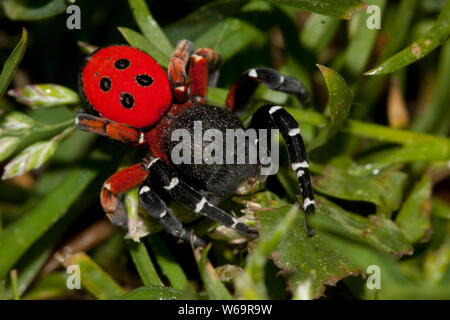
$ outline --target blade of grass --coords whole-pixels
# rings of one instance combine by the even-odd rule
[[[418,0],[402,0],[396,9],[390,3],[388,4],[385,16],[385,28],[383,28],[383,33],[389,38],[389,42],[378,60],[378,64],[394,54],[404,46],[411,27],[412,19],[417,6]],[[359,84],[359,88],[355,93],[355,101],[366,108],[354,108],[353,111],[352,117],[358,119],[363,119],[367,117],[375,106],[375,103],[380,96],[386,84],[387,78],[385,77],[369,77],[371,78],[366,78]]]
[[[66,299],[71,295],[66,285],[67,275],[64,271],[59,271],[51,273],[45,275],[40,278],[30,291],[27,292],[23,297],[24,300],[37,300],[60,299]]]
[[[48,194],[45,198],[23,217],[7,226],[0,234],[0,267],[0,279],[4,278],[10,269],[32,244],[38,239],[57,221],[66,214],[68,210],[77,200],[81,194],[94,179],[98,174],[101,168],[105,168],[105,164],[110,157],[101,150],[96,150],[89,155],[79,168],[75,168],[52,193]],[[92,167],[97,161],[97,167]]]
[[[370,14],[365,12],[357,12],[358,20],[355,34],[347,48],[345,53],[346,59],[345,63],[346,69],[350,71],[352,75],[358,76],[358,75],[362,74],[368,62],[379,31],[378,29],[369,29],[367,26],[367,21]],[[381,16],[383,15],[384,9],[386,4],[386,0],[370,0],[364,2],[368,5],[375,5],[379,7]]]
[[[242,6],[248,2],[244,0],[222,0],[209,3],[191,13],[186,17],[164,28],[164,32],[172,43],[174,43],[181,39],[189,39],[193,41],[209,31],[216,25],[228,17],[229,17],[238,13],[242,7]],[[216,37],[215,41],[221,40]],[[196,40],[194,43],[197,45]]]
[[[341,20],[319,14],[314,13],[310,17],[304,27],[300,37],[301,42],[303,46],[313,51],[316,55],[320,55],[325,48],[329,45],[334,36],[338,30]]]
[[[416,182],[411,192],[402,207],[395,220],[397,224],[411,243],[422,242],[428,241],[431,234],[431,223],[430,219],[431,211],[431,202],[432,184],[430,175],[430,171],[426,171],[418,182]]]
[[[424,35],[420,37],[409,46],[397,54],[382,63],[376,67],[366,72],[365,75],[373,76],[384,75],[392,73],[421,59],[445,41],[448,37],[450,33],[450,1],[447,1],[438,18],[431,29]]]
[[[11,286],[12,288],[13,296],[14,300],[20,300],[20,296],[18,290],[18,276],[17,271],[18,270],[14,269],[10,271]]]
[[[379,152],[373,153],[365,157],[358,159],[358,162],[362,165],[367,164],[371,164],[374,169],[378,169],[395,164],[417,161],[445,161],[449,159],[450,149],[450,143],[445,141],[437,142],[431,142],[425,143],[421,142],[396,148],[390,148]]]
[[[21,276],[18,280],[18,286],[19,294],[24,294],[26,290],[36,277],[44,265],[67,230],[72,224],[92,203],[94,201],[98,200],[97,191],[98,193],[98,186],[92,183],[83,193],[81,197],[84,200],[76,206],[71,207],[68,213],[59,221],[48,230],[45,237],[42,237],[32,245],[20,259],[17,264],[17,269]],[[52,179],[52,175],[47,172],[47,173],[40,177],[39,183],[45,184],[47,186],[53,184],[48,180]],[[8,298],[12,297],[12,292],[10,287],[7,287],[6,292]],[[49,193],[55,188],[50,188],[45,190]],[[50,175],[50,179],[43,180],[43,178]],[[103,180],[103,178],[99,176],[98,180]]]
[[[349,119],[341,128],[340,130],[357,136],[369,138],[379,141],[408,145],[419,143],[433,144],[435,148],[445,148],[443,154],[450,155],[450,150],[447,150],[450,143],[449,139],[438,137],[431,135],[405,130],[390,128],[386,126]],[[307,123],[321,127],[328,124],[329,118],[319,113],[311,111],[301,110],[295,108],[285,107],[294,117],[297,121]]]
[[[156,260],[162,271],[169,281],[172,287],[176,289],[182,290],[186,289],[188,284],[188,280],[183,270],[180,266],[174,259],[170,252],[161,239],[156,233],[148,238],[152,248],[152,252],[155,254]]]
[[[439,217],[450,220],[450,205],[446,202],[438,198],[433,198],[432,201],[432,209],[433,207],[432,214],[434,216]]]
[[[85,289],[98,299],[103,300],[123,295],[125,292],[119,285],[86,254],[82,252],[69,256],[64,259],[64,263],[66,267],[70,265],[79,265],[81,278],[82,287]]]
[[[166,56],[171,56],[173,49],[172,45],[156,21],[151,14],[144,0],[129,0],[128,2],[134,17],[140,29],[146,38]]]
[[[206,291],[210,299],[215,300],[231,300],[232,297],[224,285],[218,277],[214,268],[208,259],[207,256],[211,247],[210,245],[204,249],[202,253],[200,250],[202,249],[194,249],[194,256],[196,260],[202,281]]]
[[[127,246],[130,253],[133,261],[141,278],[145,286],[150,285],[161,286],[163,285],[149,256],[146,248],[143,242],[138,243],[131,240],[127,240]]]
[[[175,300],[181,298],[183,293],[181,290],[176,289],[169,287],[148,285],[141,287],[129,292],[124,295],[117,297],[114,299],[127,300]]]
[[[65,0],[61,0],[39,1],[26,1],[4,0],[2,3],[5,14],[8,18],[12,20],[23,21],[28,21],[45,19],[62,13],[66,11],[67,4]]]
[[[2,97],[6,91],[14,75],[16,70],[24,55],[27,46],[28,40],[28,34],[27,30],[23,27],[21,40],[20,40],[7,60],[3,66],[2,71],[0,75],[0,97]]]
[[[363,9],[367,6],[364,3],[358,0],[342,0],[338,1],[334,0],[323,0],[319,1],[311,0],[265,0],[276,4],[280,4],[294,7],[330,16],[343,19],[350,19],[354,13]]]
[[[450,40],[447,40],[443,45],[439,63],[437,69],[437,80],[432,100],[416,118],[411,127],[414,130],[424,132],[436,132],[436,130],[445,120],[445,112],[448,111],[450,103],[450,95],[449,91],[450,85]]]
[[[135,47],[144,51],[153,57],[159,64],[163,66],[168,66],[170,54],[169,56],[164,53],[156,46],[139,33],[131,29],[123,27],[118,27],[118,29],[127,42],[131,45]]]

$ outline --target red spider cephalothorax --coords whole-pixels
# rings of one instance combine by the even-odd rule
[[[258,236],[256,230],[239,221],[216,206],[219,200],[232,195],[241,184],[258,174],[259,164],[174,164],[170,156],[174,145],[169,138],[175,129],[186,129],[192,136],[194,123],[202,122],[202,130],[215,129],[224,133],[228,129],[244,129],[239,119],[233,112],[243,107],[248,101],[258,84],[262,83],[270,89],[297,95],[304,104],[309,103],[310,97],[302,84],[294,78],[281,75],[275,70],[267,68],[255,68],[244,73],[233,86],[226,99],[226,109],[206,105],[207,86],[214,86],[218,78],[220,57],[213,49],[203,48],[193,52],[193,44],[185,39],[178,43],[170,61],[167,72],[147,54],[133,47],[121,45],[102,48],[92,53],[84,62],[79,75],[80,92],[85,101],[100,117],[84,113],[77,114],[76,125],[79,129],[110,137],[130,145],[148,147],[148,153],[141,163],[135,164],[116,173],[104,183],[100,197],[103,208],[113,224],[127,228],[128,220],[124,205],[119,198],[119,194],[140,185],[139,196],[140,202],[151,216],[157,219],[168,232],[178,238],[192,242],[197,246],[205,245],[203,240],[188,232],[160,197],[163,193],[179,201],[191,210],[208,217],[251,238]],[[277,127],[286,142],[292,169],[298,178],[303,199],[303,206],[306,217],[314,212],[315,207],[306,152],[298,124],[290,114],[280,106],[268,105],[261,107],[254,115],[248,128],[260,129]],[[310,236],[314,231],[306,224],[306,230]]]

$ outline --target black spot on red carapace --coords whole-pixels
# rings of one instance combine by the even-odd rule
[[[100,84],[99,84],[102,91],[107,92],[111,89],[112,83],[110,78],[108,77],[104,77],[100,80]]]
[[[115,68],[119,70],[123,70],[129,67],[130,65],[130,61],[127,59],[123,58],[115,61],[114,64]]]
[[[135,79],[136,79],[137,84],[143,87],[147,87],[153,84],[153,78],[148,75],[144,74],[139,74],[141,75],[136,75]]]

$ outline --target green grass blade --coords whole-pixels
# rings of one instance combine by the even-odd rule
[[[156,233],[149,238],[150,243],[157,262],[163,273],[167,278],[173,288],[181,290],[185,290],[188,284],[188,280],[183,270],[180,265],[176,262],[170,252],[161,239]]]
[[[42,276],[33,287],[33,288],[26,293],[23,297],[24,300],[37,300],[58,299],[69,298],[71,293],[67,288],[66,282],[68,274],[63,271],[57,271]]]
[[[173,49],[172,45],[156,21],[151,14],[144,0],[128,0],[129,4],[134,17],[140,29],[145,37],[166,56],[171,56]]]
[[[414,130],[424,132],[432,132],[437,133],[436,129],[438,129],[441,123],[445,123],[445,113],[448,112],[450,103],[450,95],[449,91],[450,85],[450,40],[447,40],[443,45],[440,60],[437,69],[437,80],[432,100],[417,117],[411,127]],[[450,118],[448,114],[447,118]]]
[[[445,41],[448,37],[450,33],[450,1],[447,2],[441,13],[431,29],[424,35],[420,37],[409,46],[397,54],[382,63],[373,69],[366,72],[365,75],[375,76],[376,75],[384,75],[392,73],[421,59]]]
[[[84,166],[79,168],[74,169],[53,192],[49,194],[27,214],[18,220],[12,223],[2,230],[0,234],[0,273],[0,279],[4,278],[10,269],[32,244],[44,234],[55,222],[59,220],[76,201],[85,188],[91,183],[98,173],[96,169],[88,166]],[[105,162],[105,157],[102,151],[98,150],[93,152],[86,160],[85,164],[98,161]]]
[[[222,57],[223,61],[226,61],[234,55],[241,51],[252,43],[263,37],[263,33],[250,24],[237,18],[230,17],[218,23],[197,37],[193,39],[193,41],[197,47],[210,47],[217,51]]]
[[[125,300],[175,300],[181,298],[183,293],[181,290],[176,289],[168,287],[160,286],[149,285],[140,287],[121,296],[112,299]]]
[[[450,143],[449,139],[438,137],[431,135],[406,130],[389,128],[387,126],[349,119],[341,128],[341,132],[346,132],[358,136],[373,139],[377,141],[388,142],[407,145],[413,145],[417,143],[426,143],[434,145],[434,148],[445,146],[443,154],[450,156],[450,151],[446,145]],[[316,112],[296,109],[298,108],[285,107],[294,117],[299,122],[304,122],[321,127],[328,124],[328,117]]]
[[[438,198],[433,198],[432,201],[432,209],[433,207],[432,214],[434,216],[439,217],[450,220],[450,205],[444,201]]]
[[[375,168],[381,168],[396,164],[418,161],[445,161],[449,159],[450,155],[450,141],[444,140],[442,141],[419,142],[396,148],[392,148],[375,153],[373,153],[365,157],[359,159],[359,163],[364,164],[370,164]]]
[[[123,295],[125,293],[123,289],[103,270],[87,255],[81,252],[65,258],[65,265],[79,265],[82,287],[92,294],[95,298],[102,300],[109,299],[114,297]]]
[[[163,66],[168,66],[170,54],[169,56],[164,53],[156,46],[139,33],[131,29],[123,27],[118,27],[119,30],[128,43],[133,46],[144,51],[153,57],[159,64]]]
[[[202,251],[201,253],[200,249],[195,249],[194,252],[195,259],[196,259],[200,275],[201,278],[206,291],[210,299],[215,300],[231,300],[232,297],[224,285],[218,277],[214,268],[207,258],[208,253],[211,247],[209,246]]]
[[[213,28],[213,27],[227,18],[238,13],[242,7],[242,6],[248,2],[244,0],[219,0],[207,4],[191,13],[186,17],[164,28],[164,31],[168,38],[174,43],[181,39],[188,39],[193,41],[206,33]],[[216,37],[216,41],[221,40]],[[196,41],[195,44],[197,46]]]
[[[396,222],[407,238],[412,243],[428,241],[431,233],[431,223],[430,219],[431,211],[431,200],[432,184],[429,170],[422,177],[414,186],[411,192],[402,207],[395,220]]]
[[[133,261],[142,280],[145,286],[150,285],[161,286],[163,285],[149,256],[146,248],[143,242],[138,243],[131,240],[127,240],[127,246],[130,253]]]
[[[285,5],[294,7],[330,16],[337,18],[346,19],[350,19],[354,13],[363,9],[367,6],[364,3],[358,0],[323,0],[319,1],[311,0],[265,0],[272,3]]]
[[[13,295],[14,300],[20,300],[20,297],[18,289],[18,276],[17,271],[16,269],[12,269],[10,273],[11,284]]]
[[[52,0],[43,2],[41,1],[24,1],[8,0],[4,0],[2,4],[5,13],[8,18],[12,20],[25,21],[39,20],[49,18],[56,15],[60,14],[66,11],[67,4],[65,0]]]
[[[312,14],[305,25],[301,34],[300,40],[303,46],[313,51],[316,55],[320,55],[330,43],[337,31],[341,20],[319,14]]]
[[[346,69],[350,71],[351,74],[357,76],[362,74],[366,67],[373,49],[379,30],[377,29],[369,29],[367,26],[367,22],[370,15],[369,13],[362,12],[358,12],[357,29],[356,33],[348,46],[345,55],[345,63]],[[383,15],[386,2],[386,0],[373,0],[364,2],[368,5],[377,5],[381,10],[380,14]]]
[[[28,287],[36,277],[66,231],[79,216],[91,205],[93,201],[98,201],[98,197],[96,193],[99,187],[92,183],[91,186],[84,191],[81,197],[83,200],[78,206],[72,206],[68,213],[59,221],[46,232],[46,236],[41,238],[33,244],[19,260],[16,267],[20,275],[18,282],[19,293],[23,295]],[[44,193],[48,193],[58,187],[48,187],[53,184],[51,180],[57,179],[50,173],[47,172],[40,177],[39,183],[47,188]],[[12,297],[11,287],[7,287],[6,292],[8,298]],[[64,287],[66,288],[64,280]]]
[[[2,71],[0,75],[0,97],[3,97],[14,75],[16,70],[24,55],[27,46],[28,40],[28,31],[24,28],[22,32],[22,37],[7,60],[3,66]]]

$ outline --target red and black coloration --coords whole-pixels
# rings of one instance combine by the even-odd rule
[[[165,229],[175,237],[191,242],[196,246],[204,246],[204,241],[185,230],[160,196],[167,194],[195,212],[206,216],[251,238],[257,237],[258,232],[215,206],[218,201],[233,194],[242,183],[258,174],[259,164],[189,164],[175,165],[169,157],[174,146],[170,138],[173,130],[183,128],[192,133],[194,122],[202,121],[204,131],[210,128],[218,129],[225,134],[225,129],[244,129],[239,119],[233,112],[244,106],[260,82],[271,89],[296,94],[304,104],[308,104],[311,98],[303,85],[295,78],[284,76],[272,69],[264,68],[249,69],[234,85],[227,96],[225,109],[206,105],[207,86],[216,86],[221,58],[213,49],[201,48],[194,53],[192,42],[183,39],[178,44],[170,60],[167,72],[151,57],[138,49],[124,45],[101,48],[86,58],[79,75],[79,86],[81,94],[85,101],[100,117],[85,113],[78,114],[75,122],[78,129],[106,136],[133,146],[148,147],[148,153],[141,163],[133,165],[114,174],[103,185],[100,198],[104,210],[113,224],[127,228],[128,220],[125,208],[119,197],[121,193],[140,185],[139,197],[141,203],[152,217],[158,219]],[[298,124],[281,106],[264,106],[256,112],[249,127],[257,129],[277,127],[285,139],[293,171],[297,174],[303,199],[303,205],[306,217],[314,212],[315,206],[308,167],[307,155]],[[307,234],[312,235],[313,231],[306,222]]]

